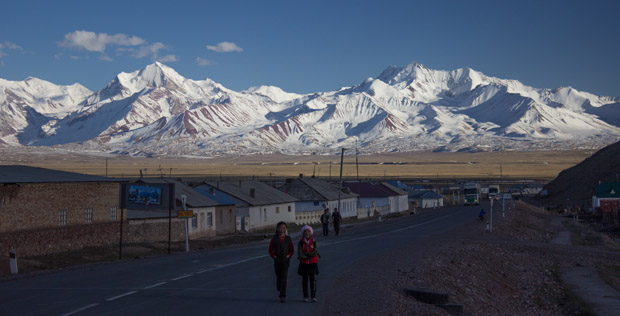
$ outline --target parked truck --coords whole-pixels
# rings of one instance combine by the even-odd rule
[[[464,205],[479,205],[480,201],[480,186],[479,184],[474,182],[469,182],[471,183],[466,183],[463,185],[463,189]]]
[[[495,185],[497,184],[493,185],[489,185],[488,190],[488,195],[489,199],[498,199],[502,196],[501,195],[499,191],[499,185]]]

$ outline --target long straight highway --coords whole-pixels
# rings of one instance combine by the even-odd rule
[[[409,215],[382,221],[367,222],[344,227],[339,236],[323,237],[319,228],[315,232],[320,254],[317,294],[319,301],[315,303],[304,303],[301,288],[301,278],[297,273],[297,260],[292,260],[288,275],[288,294],[286,303],[280,303],[276,289],[273,263],[267,252],[268,240],[212,250],[84,266],[0,282],[0,315],[242,315],[319,315],[322,309],[321,294],[332,286],[332,280],[348,267],[369,257],[412,243],[421,242],[435,234],[445,232],[475,220],[481,207],[446,207],[416,215]],[[293,241],[296,246],[299,237],[295,236]]]

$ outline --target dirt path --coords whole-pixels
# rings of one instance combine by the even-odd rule
[[[594,260],[587,260],[582,263],[572,266],[563,267],[560,271],[562,281],[569,286],[572,292],[573,292],[592,307],[593,312],[597,315],[602,316],[614,316],[620,314],[620,292],[601,279],[593,261]],[[558,236],[550,241],[551,244],[572,245],[571,240],[571,233],[568,229],[559,232]],[[561,217],[555,217],[552,221],[552,225],[559,227],[564,227]]]

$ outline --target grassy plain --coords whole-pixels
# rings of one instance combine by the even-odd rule
[[[301,174],[308,176],[315,175],[322,178],[338,178],[340,171],[340,156],[313,155],[295,156],[277,154],[231,157],[166,157],[152,158],[121,156],[102,154],[82,154],[67,152],[39,152],[31,149],[27,152],[14,152],[0,151],[0,165],[18,164],[111,177],[138,177],[141,169],[145,176],[150,177],[165,175],[176,177],[189,176],[212,177],[254,177],[259,179],[272,178],[295,177]],[[349,179],[358,177],[377,179],[385,178],[416,179],[499,179],[527,179],[550,180],[554,178],[562,171],[579,163],[593,154],[595,150],[574,150],[567,151],[491,152],[468,153],[426,152],[392,153],[357,156],[357,165],[355,155],[345,155],[343,163],[343,177]]]

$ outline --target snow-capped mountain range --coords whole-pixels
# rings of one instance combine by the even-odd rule
[[[103,90],[93,92],[78,84],[61,86],[35,78],[17,82],[0,79],[0,146],[50,146],[79,151],[93,151],[150,156],[213,156],[279,152],[287,154],[337,153],[341,147],[353,148],[357,146],[363,153],[427,150],[459,151],[597,148],[620,140],[620,98],[598,96],[567,87],[553,90],[533,88],[516,81],[490,77],[469,68],[447,71],[431,70],[416,62],[403,67],[389,67],[375,78],[369,78],[357,85],[333,91],[302,94],[288,93],[277,87],[261,86],[238,92],[229,89],[209,79],[198,81],[187,79],[166,65],[156,62],[139,71],[118,74]]]

